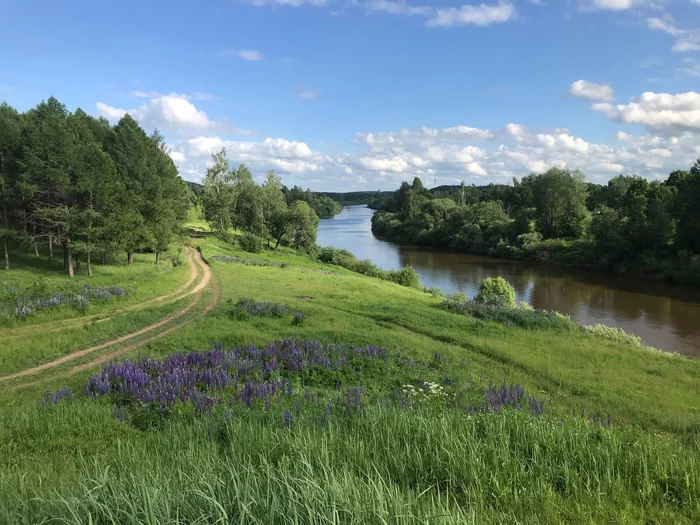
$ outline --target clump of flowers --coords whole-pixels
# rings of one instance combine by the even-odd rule
[[[277,304],[270,302],[259,302],[249,298],[240,298],[234,308],[238,313],[243,312],[249,316],[258,317],[269,317],[278,318],[290,312],[286,306]]]
[[[292,325],[295,326],[302,326],[305,319],[305,314],[301,313],[302,312],[298,312],[294,314],[292,321]]]
[[[94,398],[109,396],[134,407],[147,409],[158,415],[168,414],[175,404],[189,405],[196,414],[209,414],[217,407],[240,405],[250,408],[257,404],[265,405],[267,401],[273,402],[291,398],[295,393],[293,376],[305,376],[319,370],[338,370],[354,367],[359,360],[385,360],[388,354],[384,349],[368,346],[324,345],[318,342],[284,339],[263,347],[248,345],[225,349],[221,343],[207,351],[173,354],[161,359],[144,358],[106,364],[88,380],[85,391],[88,396]],[[360,394],[352,393],[353,407],[360,402]],[[318,398],[314,398],[315,405],[321,402]],[[312,395],[307,392],[306,397],[309,401]]]
[[[64,291],[48,297],[28,296],[16,296],[13,307],[5,308],[0,317],[7,319],[12,318],[24,318],[38,311],[62,307],[70,307],[83,310],[87,308],[92,300],[106,302],[112,299],[129,295],[133,292],[124,290],[121,286],[94,286],[84,285],[78,292]]]
[[[73,393],[70,388],[64,387],[59,389],[54,392],[48,391],[44,392],[43,397],[43,406],[54,405],[62,401],[68,401],[73,399],[74,397]],[[40,406],[42,403],[40,400]]]

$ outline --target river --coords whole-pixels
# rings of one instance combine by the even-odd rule
[[[572,319],[581,324],[602,324],[617,327],[640,336],[645,344],[668,351],[678,352],[692,358],[700,358],[700,290],[658,281],[579,270],[557,266],[437,251],[421,247],[406,247],[376,239],[371,232],[371,219],[373,211],[364,206],[348,206],[333,218],[320,221],[317,241],[319,245],[347,249],[360,259],[370,259],[378,266],[385,269],[398,269],[411,264],[418,273],[423,284],[428,287],[438,286],[447,293],[464,292],[470,299],[477,294],[480,282],[487,277],[501,276],[514,287],[518,301],[525,301],[536,308],[559,311],[570,315]]]

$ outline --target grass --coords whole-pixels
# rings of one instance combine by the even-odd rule
[[[173,333],[138,349],[142,357],[160,358],[175,352],[253,344],[264,346],[282,338],[314,339],[322,344],[370,345],[387,350],[387,359],[355,362],[329,371],[312,367],[299,373],[283,367],[268,378],[292,382],[295,394],[242,405],[214,404],[211,412],[197,413],[197,402],[177,403],[163,413],[112,393],[91,400],[83,394],[90,371],[13,391],[0,390],[0,523],[348,523],[568,523],[691,524],[700,522],[700,362],[658,354],[579,332],[511,327],[439,309],[442,298],[309,259],[286,250],[249,255],[209,236],[198,242],[221,290],[220,307]],[[547,401],[542,416],[509,408],[473,411],[468,408],[485,402],[484,389],[499,384],[521,385],[528,394]],[[304,314],[303,325],[292,326],[291,317],[233,316],[230,311],[242,296]],[[438,384],[462,401],[405,401],[404,384],[420,387],[426,380]],[[38,405],[43,391],[66,386],[73,388],[75,400]],[[362,389],[362,405],[341,410],[345,390]],[[280,263],[267,267],[215,259],[214,254]],[[202,392],[216,399],[233,399],[243,385]],[[26,362],[45,360],[48,356],[26,351]],[[263,382],[266,371],[245,377]],[[598,414],[612,425],[598,425]],[[328,400],[334,408],[325,414]]]

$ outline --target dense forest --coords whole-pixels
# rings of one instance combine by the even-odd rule
[[[384,191],[357,191],[353,192],[315,192],[316,195],[323,197],[327,197],[338,203],[342,206],[349,206],[354,205],[369,204],[384,196],[389,195],[394,192]]]
[[[282,188],[288,206],[290,206],[296,201],[304,201],[312,208],[319,218],[331,218],[342,210],[342,205],[338,202],[326,195],[312,192],[308,189],[305,191],[295,185],[291,190],[284,186]]]
[[[226,240],[234,240],[229,238],[229,228],[241,230],[245,235],[238,241],[245,250],[255,252],[261,250],[266,242],[269,246],[272,241],[276,249],[280,244],[302,249],[307,249],[315,246],[319,217],[304,197],[311,195],[296,188],[285,192],[280,178],[271,169],[267,174],[266,181],[261,185],[256,184],[249,169],[243,163],[237,168],[230,168],[226,150],[224,149],[212,155],[212,165],[207,171],[202,196],[204,215],[213,230]],[[296,189],[301,196],[296,201],[293,197]]]
[[[54,97],[21,114],[6,103],[0,104],[0,242],[3,248],[5,269],[10,269],[12,247],[28,246],[39,256],[40,247],[52,259],[56,246],[61,250],[66,272],[71,276],[82,260],[86,263],[88,275],[92,275],[94,256],[98,255],[101,263],[123,251],[130,265],[135,251],[155,252],[155,263],[179,233],[190,203],[190,192],[170,157],[162,136],[156,130],[149,137],[131,116],[126,115],[113,127],[103,118],[95,119],[79,109],[72,113]]]
[[[617,176],[604,185],[587,183],[583,174],[554,168],[543,174],[531,174],[520,180],[514,179],[514,185],[465,186],[443,186],[427,191],[418,177],[410,184],[404,182],[398,190],[390,194],[379,195],[368,204],[378,210],[372,221],[372,232],[379,237],[401,243],[431,246],[470,253],[508,258],[553,261],[576,266],[667,278],[678,282],[700,284],[700,160],[688,171],[675,171],[664,181],[650,181],[637,176]]]

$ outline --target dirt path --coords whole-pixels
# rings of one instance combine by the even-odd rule
[[[203,278],[195,288],[177,299],[183,298],[196,293],[195,299],[186,307],[157,322],[131,333],[123,335],[110,341],[68,354],[52,361],[5,376],[0,376],[0,383],[35,374],[61,365],[102,349],[117,345],[157,329],[185,315],[199,304],[202,298],[201,292],[207,285],[211,279],[211,271],[208,265],[203,261],[199,252],[195,250],[195,261],[203,271]],[[211,311],[218,303],[219,291],[217,286],[213,301],[205,310],[194,317],[160,332],[152,337],[140,341],[111,353],[105,354],[90,362],[71,368],[68,375],[103,362],[121,354],[144,345],[153,340],[171,333],[197,318]],[[24,384],[20,386],[28,386]]]
[[[199,274],[197,264],[194,262],[192,253],[196,251],[191,248],[187,248],[187,254],[188,262],[191,271],[188,280],[176,290],[167,294],[159,296],[137,304],[130,305],[110,311],[106,317],[101,317],[106,313],[96,314],[90,316],[49,321],[42,323],[31,324],[22,327],[0,330],[0,337],[3,339],[22,337],[25,330],[40,328],[44,333],[59,330],[72,328],[77,325],[86,324],[92,321],[99,322],[107,321],[115,315],[132,311],[154,304],[161,303],[167,304],[181,299],[192,293],[181,295],[169,301],[166,300],[181,293],[189,288],[197,278]]]

